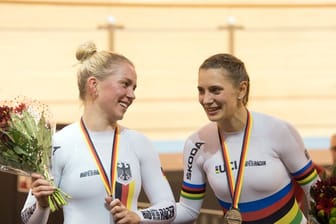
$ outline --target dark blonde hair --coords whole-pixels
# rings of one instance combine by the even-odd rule
[[[206,59],[201,65],[199,69],[199,70],[204,69],[204,70],[211,69],[222,69],[228,72],[230,77],[233,82],[234,86],[238,87],[242,80],[243,81],[247,81],[247,87],[246,94],[242,100],[243,104],[246,105],[248,101],[250,84],[250,80],[244,64],[241,60],[232,55],[222,53],[224,54],[216,54]]]
[[[86,83],[88,78],[93,76],[99,80],[103,80],[108,76],[113,74],[120,64],[126,63],[132,65],[134,68],[134,64],[127,58],[125,56],[108,51],[97,51],[97,47],[93,42],[89,41],[79,46],[76,52],[76,59],[80,62],[80,66],[77,72],[77,81],[79,92],[79,96],[81,100],[85,101],[86,91]]]

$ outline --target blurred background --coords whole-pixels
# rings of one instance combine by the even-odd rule
[[[184,140],[194,131],[208,121],[197,100],[197,74],[199,65],[209,56],[223,51],[234,54],[245,62],[251,81],[249,106],[250,110],[262,112],[279,117],[291,123],[298,129],[313,159],[319,164],[328,165],[331,161],[328,149],[330,135],[336,132],[336,79],[335,75],[336,41],[336,0],[286,0],[255,0],[251,1],[235,0],[155,0],[149,1],[131,0],[77,0],[67,1],[21,0],[13,1],[2,0],[0,4],[0,101],[11,99],[19,95],[23,95],[48,104],[59,127],[78,120],[81,114],[81,109],[76,81],[76,64],[75,53],[78,45],[89,40],[94,41],[100,50],[109,49],[125,55],[134,62],[138,75],[138,87],[136,91],[136,101],[129,109],[121,124],[144,133],[152,140],[160,154],[163,166],[170,176],[173,188],[179,189],[182,166],[181,154]],[[1,207],[12,203],[6,210],[0,209],[0,220],[9,220],[3,223],[19,223],[17,213],[22,205],[21,195],[8,194],[9,198],[1,202]],[[0,173],[0,178],[6,178],[8,185],[3,185],[0,190],[12,191],[9,183],[17,184],[17,179],[10,175]],[[211,208],[212,203],[205,203],[205,208]]]

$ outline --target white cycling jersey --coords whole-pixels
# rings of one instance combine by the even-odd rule
[[[128,129],[124,127],[120,127],[120,133],[118,150],[117,173],[114,198],[119,198],[124,205],[131,210],[135,211],[140,217],[143,223],[169,223],[175,218],[175,201],[168,182],[162,172],[159,158],[150,141],[143,135],[133,130]],[[114,222],[110,213],[105,207],[105,198],[107,194],[95,163],[84,140],[80,127],[78,122],[65,127],[54,135],[53,140],[52,173],[54,176],[56,185],[72,197],[63,208],[65,224],[90,224],[94,223],[105,224],[113,224]],[[94,132],[89,130],[89,134],[107,174],[110,174],[112,148],[114,131],[98,132]],[[33,195],[29,193],[27,200],[22,211],[22,217],[24,222],[32,224],[39,224],[47,222],[49,211],[35,206],[36,200]],[[140,192],[142,186],[152,206],[146,209],[141,210],[137,210],[137,202]]]
[[[308,194],[310,186],[319,178],[305,149],[304,143],[296,130],[286,122],[264,114],[252,112],[253,121],[244,172],[242,189],[238,206],[245,224],[268,224],[273,223],[286,224],[290,223],[295,224],[306,223],[306,219],[295,200],[292,179],[296,180]],[[177,205],[177,216],[174,223],[182,223],[197,219],[204,197],[206,182],[210,185],[224,212],[232,208],[232,199],[230,195],[222,152],[216,123],[210,123],[191,135],[185,143],[184,152],[184,177],[181,194],[180,201]],[[244,130],[238,132],[222,134],[226,143],[235,182],[239,165]]]

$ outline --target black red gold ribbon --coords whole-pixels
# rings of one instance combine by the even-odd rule
[[[247,120],[245,128],[244,133],[240,158],[238,171],[236,179],[236,181],[234,184],[234,180],[231,166],[230,161],[231,161],[229,155],[226,144],[224,140],[221,136],[221,132],[219,128],[218,129],[218,133],[222,151],[226,172],[227,179],[232,200],[232,207],[238,209],[238,204],[240,197],[242,186],[245,167],[245,163],[249,144],[253,121],[252,120],[252,116],[248,110],[247,113]]]
[[[114,194],[116,180],[117,168],[118,149],[119,143],[119,130],[118,125],[116,126],[113,139],[112,151],[111,162],[110,177],[111,177],[109,182],[109,180],[106,170],[105,170],[101,161],[94,145],[91,139],[87,129],[84,123],[83,118],[81,118],[80,125],[84,139],[88,147],[90,153],[98,169],[101,178],[105,188],[108,195],[113,196]]]

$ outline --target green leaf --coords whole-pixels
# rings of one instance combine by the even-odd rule
[[[14,146],[13,150],[16,151],[14,152],[20,155],[23,155],[21,154],[28,156],[29,154],[20,147],[18,146]]]
[[[11,126],[10,128],[15,131],[20,133],[28,139],[32,137],[31,136],[27,131],[25,126],[21,118],[19,118],[16,114],[12,113],[11,120]]]

